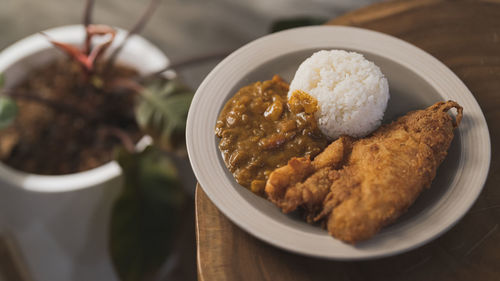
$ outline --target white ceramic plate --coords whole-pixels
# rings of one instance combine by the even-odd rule
[[[294,29],[269,35],[252,42],[236,51],[219,64],[205,79],[196,93],[190,109],[187,124],[187,143],[190,160],[198,181],[211,200],[232,221],[251,234],[281,248],[306,255],[343,260],[362,259],[392,255],[415,248],[435,238],[450,228],[466,213],[478,196],[487,176],[490,160],[490,139],[485,119],[474,97],[466,87],[447,67],[430,55],[412,45],[393,37],[376,32],[350,27],[320,26]],[[322,49],[341,49],[357,51],[378,65],[389,80],[391,97],[384,122],[404,114],[409,110],[425,108],[440,100],[455,100],[464,107],[464,117],[450,148],[448,156],[439,169],[431,188],[423,192],[407,213],[368,241],[352,246],[330,237],[324,229],[309,225],[293,215],[282,214],[279,209],[269,202],[256,196],[236,183],[224,164],[217,146],[218,140],[214,134],[215,123],[221,109],[227,100],[241,87],[259,80],[269,80],[273,74],[280,74],[285,80],[290,81],[298,65],[315,51]]]

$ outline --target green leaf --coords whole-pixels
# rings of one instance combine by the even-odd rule
[[[133,281],[144,280],[153,276],[158,267],[164,262],[172,248],[172,243],[182,217],[180,213],[185,201],[186,197],[178,178],[177,171],[172,161],[162,153],[151,146],[141,152],[134,155],[121,149],[117,154],[117,160],[122,168],[124,177],[124,187],[119,197],[114,203],[111,214],[110,245],[111,257],[116,271],[122,281]]]
[[[298,18],[294,18],[284,19],[278,20],[272,23],[270,32],[272,33],[292,28],[306,26],[315,25],[319,25],[323,24],[328,20],[323,18],[309,17],[296,17]]]
[[[162,80],[150,83],[140,95],[141,99],[136,109],[136,119],[140,127],[150,134],[155,138],[157,143],[166,148],[172,148],[174,142],[173,139],[174,135],[184,135],[187,115],[191,101],[193,97],[194,93],[185,86],[175,80]]]
[[[5,78],[3,73],[0,73],[0,89],[3,88],[5,82]]]
[[[18,109],[17,105],[16,105],[15,101],[8,97],[0,96],[0,129],[3,129],[9,126],[15,119],[17,115]]]

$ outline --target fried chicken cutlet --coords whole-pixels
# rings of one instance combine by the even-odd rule
[[[423,189],[429,187],[436,174],[436,170],[447,155],[447,151],[453,138],[453,129],[457,127],[462,117],[462,107],[454,101],[437,103],[423,110],[412,111],[387,125],[383,125],[368,137],[356,140],[347,136],[341,137],[332,143],[312,161],[308,158],[292,158],[287,165],[277,169],[270,174],[265,189],[268,199],[287,213],[299,208],[304,210],[308,222],[323,221],[331,235],[347,243],[353,243],[370,238],[384,226],[391,223],[407,210]],[[447,113],[452,107],[457,109],[455,120]]]

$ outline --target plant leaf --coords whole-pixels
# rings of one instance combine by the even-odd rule
[[[70,44],[59,42],[54,40],[46,34],[42,32],[39,33],[41,34],[47,38],[47,39],[51,44],[65,53],[70,57],[76,61],[81,65],[87,70],[91,70],[93,66],[93,62],[89,60],[87,56],[84,52],[84,51]]]
[[[181,185],[177,177],[177,171],[172,161],[163,153],[152,147],[148,147],[142,152],[134,154],[121,150],[117,153],[117,160],[123,170],[124,180],[124,187],[119,197],[114,203],[111,216],[110,243],[110,253],[116,271],[122,281],[133,281],[144,280],[151,277],[167,257],[172,247],[172,243],[181,218],[180,213],[186,198]]]
[[[86,32],[89,40],[95,36],[102,36],[109,35],[109,39],[93,48],[88,56],[88,60],[94,65],[97,60],[102,56],[112,43],[114,41],[116,34],[116,30],[109,26],[105,25],[95,25],[91,24],[86,27]]]
[[[194,93],[176,80],[164,80],[159,82],[157,81],[150,83],[141,93],[141,99],[136,109],[136,119],[140,127],[153,136],[160,145],[165,148],[170,149],[175,147],[173,137],[176,133],[184,135],[188,110]]]
[[[3,88],[5,80],[4,74],[2,73],[0,73],[0,89]]]
[[[15,119],[17,115],[18,109],[17,105],[16,105],[15,101],[8,97],[2,96],[0,96],[0,130],[5,128],[9,126]]]
[[[309,17],[296,17],[298,18],[294,18],[284,19],[278,20],[272,23],[270,31],[271,33],[297,27],[315,25],[320,25],[326,22],[328,20],[323,18]]]
[[[90,24],[85,27],[86,31],[86,37],[85,46],[81,49],[73,45],[56,41],[46,34],[42,32],[39,33],[46,37],[48,41],[56,47],[64,52],[69,56],[76,61],[86,70],[90,72],[94,70],[96,62],[108,48],[114,40],[116,34],[116,30],[106,25],[94,25]],[[109,35],[108,40],[96,46],[90,50],[91,39],[95,36],[104,36]]]

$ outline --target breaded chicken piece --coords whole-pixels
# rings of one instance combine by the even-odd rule
[[[304,208],[308,222],[324,220],[329,233],[342,241],[353,243],[370,238],[384,226],[392,222],[408,209],[424,188],[428,188],[434,178],[438,167],[444,159],[453,137],[453,129],[457,127],[462,117],[462,107],[454,101],[439,102],[424,110],[413,111],[390,124],[382,126],[369,137],[355,141],[347,137],[342,137],[329,146],[311,162],[308,158],[294,158],[289,162],[302,164],[284,166],[271,173],[265,189],[269,199],[277,205],[286,213],[299,207]],[[455,122],[447,112],[452,108],[458,109]],[[277,176],[290,179],[288,181],[278,180]]]
[[[346,153],[350,151],[353,139],[349,137],[340,137],[337,141],[331,144],[312,161],[308,157],[300,158],[293,157],[286,166],[279,168],[272,172],[266,184],[265,191],[271,201],[280,207],[286,213],[293,211],[300,205],[305,204],[310,212],[319,208],[321,209],[323,200],[330,190],[332,182],[329,175],[332,170],[339,169],[342,165]]]

